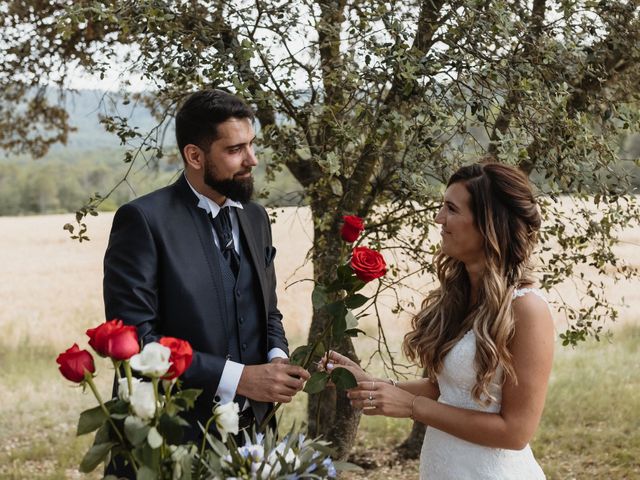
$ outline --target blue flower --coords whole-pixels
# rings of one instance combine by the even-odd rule
[[[322,463],[324,467],[325,467],[327,471],[327,475],[332,478],[334,478],[337,476],[337,472],[333,463],[332,458],[328,457],[324,459]]]

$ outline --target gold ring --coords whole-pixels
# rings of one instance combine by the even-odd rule
[[[368,400],[371,401],[374,399],[373,393],[371,390],[369,393]]]
[[[369,405],[372,409],[374,407],[373,400],[372,398],[369,398]]]
[[[371,390],[375,390],[375,381],[372,381],[372,386]]]

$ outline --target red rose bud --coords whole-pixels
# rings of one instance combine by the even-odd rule
[[[140,349],[136,328],[132,326],[124,325],[122,320],[115,319],[104,323],[95,328],[86,330],[86,334],[90,337],[89,344],[99,355],[106,357],[110,357],[115,360],[125,360],[138,353]]]
[[[359,279],[365,282],[369,282],[386,274],[387,270],[385,261],[382,255],[377,251],[364,247],[357,247],[353,249],[350,265]]]
[[[171,366],[167,373],[163,378],[168,380],[172,380],[180,376],[188,369],[191,364],[193,356],[193,351],[191,345],[187,341],[172,337],[162,337],[159,341],[160,344],[170,349],[171,353],[170,358]]]
[[[360,217],[356,216],[349,215],[343,217],[344,222],[341,231],[341,236],[344,241],[351,243],[357,240],[357,239],[364,230],[364,221]]]
[[[75,344],[57,357],[56,361],[59,365],[59,369],[62,375],[67,379],[73,382],[78,383],[82,382],[85,378],[85,372],[94,373],[95,371],[95,367],[93,358],[87,350],[80,350],[77,344]]]

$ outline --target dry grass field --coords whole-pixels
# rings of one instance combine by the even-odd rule
[[[70,240],[62,227],[72,215],[59,215],[0,219],[0,478],[80,478],[75,468],[89,439],[74,439],[74,431],[78,413],[83,409],[95,405],[91,395],[82,393],[64,381],[57,371],[55,360],[57,354],[75,342],[86,347],[85,329],[104,321],[101,293],[102,261],[113,214],[101,214],[88,220],[91,241],[79,244]],[[550,478],[640,478],[640,381],[639,328],[640,284],[608,284],[610,298],[617,302],[624,298],[626,304],[616,325],[612,342],[590,343],[575,350],[558,347],[545,417],[534,442],[534,450]],[[310,322],[312,282],[297,281],[311,277],[311,265],[304,260],[311,243],[311,227],[308,209],[278,209],[273,232],[278,251],[276,265],[279,281],[279,304],[285,318],[285,327],[293,347],[304,342]],[[408,433],[411,425],[406,421],[365,418],[360,429],[358,447],[361,452],[369,451],[375,468],[360,478],[417,478],[417,464],[388,465],[390,449]],[[401,340],[409,325],[409,315],[397,316],[390,312],[395,300],[390,296],[380,298],[381,314],[392,348],[399,350]],[[619,252],[631,265],[639,266],[640,228],[622,234]],[[570,283],[549,294],[550,300],[579,298],[580,293]],[[303,416],[304,399],[285,410],[284,424]],[[107,394],[112,374],[103,361],[99,366],[98,383]],[[417,280],[401,296],[419,295],[430,287]],[[365,356],[376,348],[373,340],[357,339],[358,350]],[[375,323],[371,320],[362,327],[372,336],[376,335]],[[558,316],[558,330],[563,329],[562,318]],[[382,452],[377,460],[374,451]]]

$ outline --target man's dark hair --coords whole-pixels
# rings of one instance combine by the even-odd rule
[[[230,118],[237,118],[241,119],[248,118],[253,121],[255,112],[240,98],[218,89],[198,91],[190,95],[177,112],[175,122],[177,144],[184,161],[183,149],[186,145],[193,144],[208,152],[212,142],[217,139],[217,126]]]

